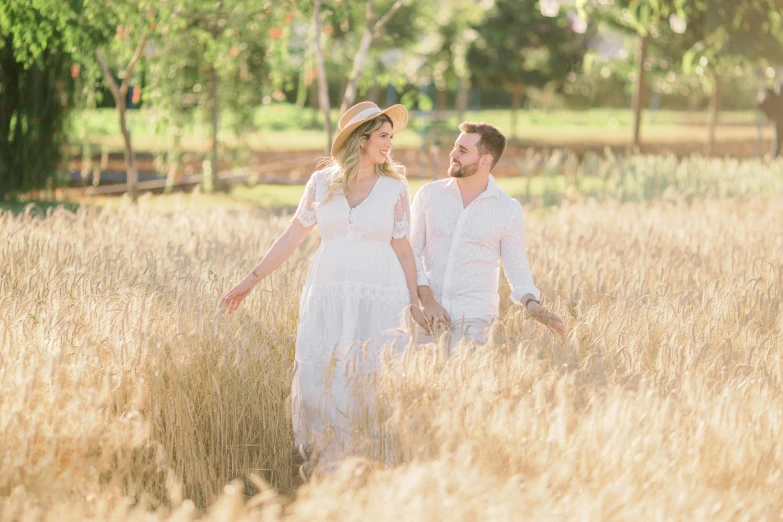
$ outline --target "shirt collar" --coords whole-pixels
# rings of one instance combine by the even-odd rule
[[[500,197],[500,190],[496,183],[494,178],[491,173],[488,177],[488,185],[485,191],[477,197],[477,199],[490,198],[496,198]],[[456,178],[450,178],[446,185],[447,187],[452,188],[459,190],[456,182]]]
[[[490,173],[488,180],[488,186],[485,192],[487,195],[487,197],[492,197],[496,198],[500,197],[500,190],[495,181],[494,176]]]

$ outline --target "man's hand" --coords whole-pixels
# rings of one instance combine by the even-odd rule
[[[561,318],[549,310],[544,308],[537,302],[531,301],[527,308],[528,312],[538,321],[543,324],[553,333],[563,335],[565,331],[564,324]]]
[[[428,286],[418,286],[418,292],[422,311],[427,322],[430,326],[430,329],[440,323],[441,327],[448,327],[451,323],[451,319],[445,308],[436,300]]]

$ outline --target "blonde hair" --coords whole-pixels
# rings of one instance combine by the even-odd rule
[[[325,199],[319,204],[325,204],[341,191],[345,195],[349,194],[351,182],[356,178],[362,144],[368,141],[372,134],[379,129],[385,123],[393,124],[390,118],[385,115],[366,122],[355,129],[347,139],[344,146],[333,156],[326,158],[319,163],[318,168],[327,170],[331,176]],[[375,166],[375,175],[387,177],[399,180],[404,180],[406,175],[405,166],[394,162],[389,153],[384,162]]]

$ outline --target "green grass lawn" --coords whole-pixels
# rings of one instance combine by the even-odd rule
[[[263,151],[296,150],[318,150],[325,146],[322,116],[317,111],[288,104],[270,104],[251,109],[251,126],[239,137],[232,131],[232,122],[237,119],[230,113],[222,114],[221,143],[229,147],[245,146],[250,149]],[[533,140],[577,140],[583,137],[594,139],[597,135],[609,139],[627,139],[632,123],[632,111],[625,109],[602,109],[584,110],[523,110],[519,112],[516,133],[519,138]],[[122,143],[116,111],[112,109],[76,110],[69,119],[71,142],[75,147],[85,142],[101,145],[112,151],[121,151]],[[648,139],[658,140],[677,139],[694,133],[693,125],[703,125],[707,118],[706,113],[662,110],[653,114],[649,110],[644,113],[643,130]],[[137,110],[128,112],[128,121],[137,151],[152,152],[165,151],[171,147],[173,130],[152,111]],[[193,123],[182,129],[182,146],[187,150],[206,150],[210,144],[210,128],[208,123]],[[421,133],[429,124],[426,115],[412,113],[408,128],[395,139],[395,147],[418,147],[421,142]],[[501,127],[509,136],[513,135],[511,127],[511,111],[507,109],[489,109],[477,112],[469,111],[464,115],[467,120],[491,122]],[[720,119],[721,125],[745,124],[744,132],[751,133],[758,116],[755,111],[721,112]],[[452,129],[457,132],[458,116],[453,112],[437,127],[445,132]],[[335,109],[332,113],[333,124],[339,118]],[[204,118],[196,117],[197,121],[206,122]]]

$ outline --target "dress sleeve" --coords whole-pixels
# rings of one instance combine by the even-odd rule
[[[407,182],[404,179],[401,183],[400,191],[394,207],[394,229],[392,234],[392,238],[399,239],[404,237],[410,239],[410,194]]]
[[[298,207],[291,221],[297,218],[304,227],[311,227],[317,223],[317,219],[315,207],[316,189],[316,180],[317,172],[315,172],[308,181]]]

